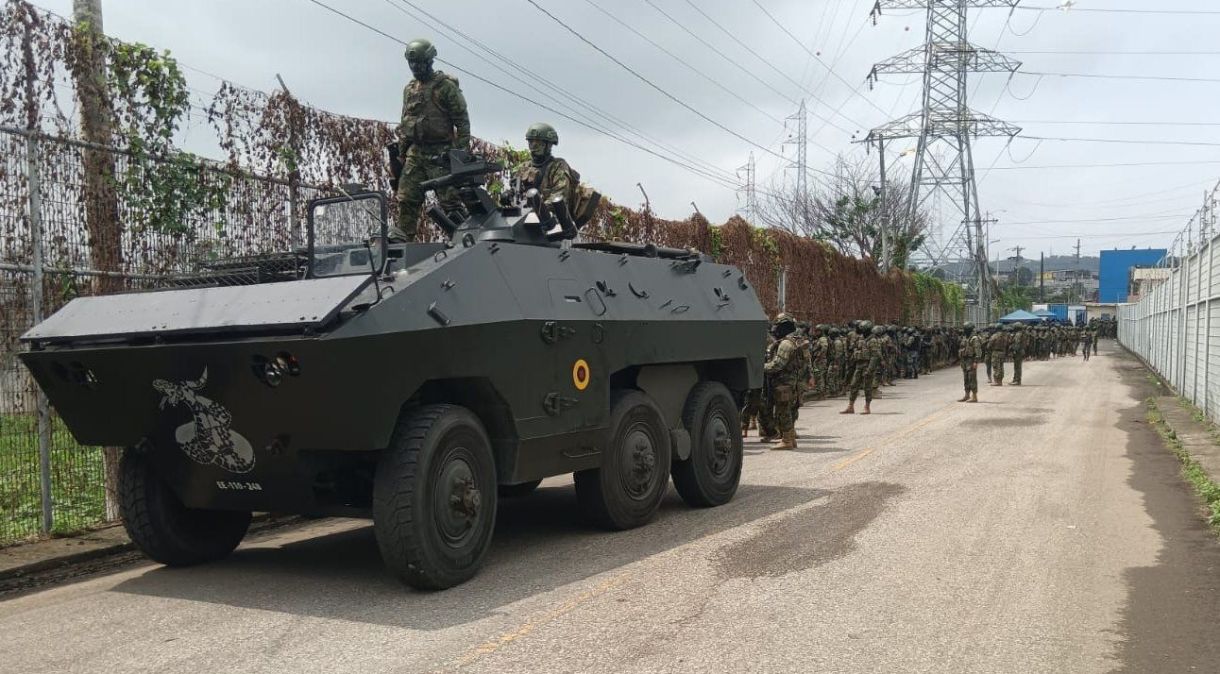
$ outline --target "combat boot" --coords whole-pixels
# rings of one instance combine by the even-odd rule
[[[772,448],[774,450],[792,450],[796,449],[796,439],[794,431],[789,431],[783,434],[782,443]]]
[[[854,403],[849,403],[848,407],[839,414],[855,414]]]
[[[749,436],[749,431],[750,429],[748,423],[747,425],[743,425],[742,430],[742,438],[748,438]]]
[[[776,441],[779,436],[773,433],[768,433],[768,434],[760,436],[759,441],[762,442],[767,443]]]
[[[972,403],[978,403],[979,401],[978,402],[977,392],[972,392],[970,398],[969,402]]]
[[[963,398],[959,399],[958,402],[968,402],[970,401],[970,397],[971,395],[969,391],[965,391]]]
[[[867,402],[866,401],[863,412],[860,414],[865,415],[870,415],[871,413],[871,403]]]

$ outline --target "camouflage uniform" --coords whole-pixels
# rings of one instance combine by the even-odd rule
[[[961,339],[958,354],[959,361],[963,374],[963,384],[966,395],[961,402],[971,399],[977,401],[978,384],[977,371],[977,365],[985,358],[983,339],[974,333],[968,336],[963,335]]]
[[[549,203],[556,197],[562,197],[573,209],[577,201],[577,192],[578,185],[572,181],[572,171],[566,160],[558,157],[549,157],[540,164],[536,162],[531,163],[522,173],[522,183],[525,188],[537,188],[543,203]]]
[[[398,218],[394,236],[408,241],[415,241],[419,219],[426,193],[420,184],[426,181],[447,175],[447,170],[435,162],[436,157],[454,148],[466,149],[470,142],[470,125],[466,103],[457,79],[437,70],[425,82],[415,78],[405,87],[401,123],[397,129],[399,155],[402,159],[403,169],[397,186]],[[456,189],[446,188],[437,193],[441,208],[447,213],[463,212],[463,206]]]
[[[1093,346],[1095,342],[1093,333],[1087,330],[1082,333],[1081,340],[1083,347],[1083,352],[1084,360],[1086,361],[1090,360],[1090,356],[1093,350]]]
[[[825,333],[826,329],[820,327],[816,338],[812,345],[811,354],[816,393],[820,396],[830,396],[832,391],[828,377],[830,370],[831,342]]]
[[[800,378],[807,363],[801,354],[801,347],[797,335],[789,334],[780,339],[774,354],[765,364],[764,372],[772,381],[772,394],[774,401],[775,430],[779,432],[787,444],[790,438],[794,439],[794,431],[792,413],[792,398],[800,393]]]
[[[1004,363],[1008,353],[1010,342],[1008,335],[1002,330],[998,330],[988,339],[987,346],[987,350],[990,354],[991,374],[994,385],[1002,386],[1005,375],[1004,368]]]
[[[878,335],[875,331],[873,336],[866,339],[860,339],[852,357],[854,364],[853,374],[850,386],[849,405],[843,413],[854,413],[854,404],[860,392],[864,392],[866,405],[864,413],[871,413],[870,407],[878,383],[877,379],[883,366],[886,348],[884,342],[887,337],[882,333]]]
[[[1023,331],[1022,326],[1015,326],[1015,331],[1011,338],[1010,350],[1013,366],[1013,371],[1012,384],[1020,387],[1022,380],[1022,369],[1023,361],[1025,357],[1029,340],[1028,335]]]

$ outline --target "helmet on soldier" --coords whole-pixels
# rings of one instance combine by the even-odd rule
[[[857,327],[858,331],[862,334],[867,334],[871,332],[874,326],[873,322],[866,320],[862,320],[858,322]]]
[[[535,123],[529,127],[525,135],[526,141],[539,140],[549,143],[553,145],[557,145],[559,141],[556,130],[550,125],[546,123]]]
[[[424,61],[429,62],[433,61],[437,55],[437,51],[434,45],[428,39],[417,39],[410,42],[406,47],[404,55],[407,61],[412,62]]]
[[[404,55],[415,78],[422,81],[430,79],[433,72],[433,61],[438,53],[431,42],[425,39],[416,39],[407,45]]]
[[[878,325],[872,328],[872,334],[878,336],[886,334],[886,326]]]
[[[963,331],[967,334],[972,333],[975,329],[975,325],[971,322],[965,322],[961,327]]]

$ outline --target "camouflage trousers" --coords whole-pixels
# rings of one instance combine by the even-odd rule
[[[991,373],[992,381],[996,383],[1002,383],[1005,376],[1004,364],[1005,358],[1003,353],[992,353],[990,357],[991,359]]]
[[[877,386],[877,370],[874,368],[861,366],[854,369],[850,385],[849,403],[852,404],[857,400],[859,393],[863,390],[866,403],[871,403],[874,396],[874,392]]]
[[[964,391],[968,393],[978,393],[978,387],[977,368],[974,363],[967,361],[962,361],[960,365],[963,373],[963,379]]]
[[[1012,360],[1013,372],[1012,383],[1017,384],[1021,384],[1022,380],[1022,370],[1024,355],[1014,355]]]
[[[800,385],[778,384],[773,387],[773,406],[774,430],[776,434],[781,435],[794,430],[795,412],[799,408],[801,391]]]
[[[827,377],[830,370],[825,364],[814,364],[815,393],[820,396],[827,396],[831,394],[831,390]]]
[[[758,428],[760,436],[771,436],[776,434],[776,407],[773,392],[774,386],[768,385],[762,392],[758,414]]]
[[[391,231],[391,238],[415,242],[422,208],[425,201],[425,191],[421,185],[426,181],[448,175],[448,171],[433,161],[433,157],[450,149],[447,145],[421,147],[413,145],[408,150],[403,160],[403,170],[397,187],[396,198],[398,204],[397,225]],[[441,207],[446,213],[462,212],[464,208],[457,189],[447,188],[438,191],[437,197]]]

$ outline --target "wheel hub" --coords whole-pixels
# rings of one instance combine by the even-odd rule
[[[645,428],[637,426],[631,429],[625,439],[625,444],[628,449],[629,460],[624,464],[624,482],[630,495],[641,497],[647,493],[655,473],[657,465],[656,449],[651,435]]]
[[[443,539],[451,546],[460,546],[473,534],[482,511],[482,495],[474,476],[474,471],[465,457],[457,456],[447,461],[441,470],[435,485],[434,516],[438,531]]]
[[[710,469],[714,475],[720,475],[726,471],[731,461],[730,459],[733,441],[729,434],[728,423],[722,415],[718,414],[710,418],[705,430],[705,437],[709,438],[711,446],[710,459]]]

